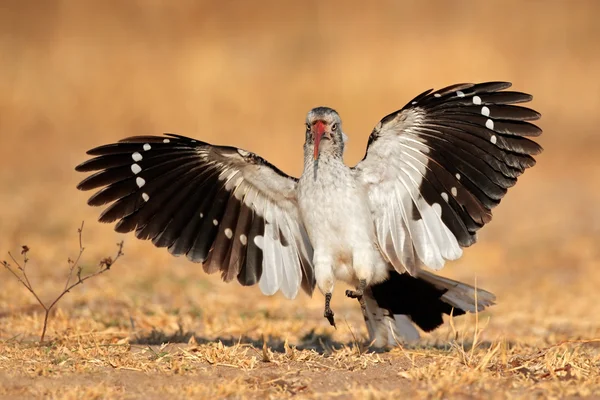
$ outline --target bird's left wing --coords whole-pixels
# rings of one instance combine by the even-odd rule
[[[297,180],[287,175],[255,154],[234,147],[215,146],[178,135],[169,134],[165,136],[141,136],[124,139],[117,143],[101,146],[87,152],[95,157],[75,167],[80,172],[99,171],[83,180],[77,187],[82,190],[102,188],[89,199],[88,204],[95,206],[110,204],[99,217],[101,222],[117,222],[115,230],[119,232],[135,232],[139,239],[150,239],[158,247],[167,247],[170,253],[177,256],[185,254],[191,261],[203,263],[204,270],[209,273],[220,271],[223,279],[228,282],[236,277],[243,286],[258,283],[263,293],[271,295],[280,289],[287,298],[295,297],[300,286],[310,295],[314,288],[314,271],[311,263],[313,251],[299,216],[296,198]]]
[[[533,155],[541,152],[542,148],[528,137],[541,135],[541,129],[527,121],[539,119],[540,114],[530,109],[513,104],[532,100],[529,94],[502,90],[512,85],[504,82],[490,82],[479,84],[464,84],[454,85],[434,92],[430,90],[418,96],[403,108],[383,118],[370,135],[365,157],[354,169],[355,176],[367,189],[380,249],[399,272],[417,273],[421,263],[433,269],[441,269],[446,261],[461,257],[463,247],[473,244],[476,239],[476,231],[491,220],[491,209],[499,203],[509,187],[513,186],[524,170],[536,164]]]

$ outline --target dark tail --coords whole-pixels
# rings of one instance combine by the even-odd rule
[[[375,340],[377,345],[384,345],[384,341],[392,345],[399,340],[411,341],[419,338],[418,331],[408,323],[410,321],[426,332],[434,330],[443,323],[443,314],[458,316],[470,312],[481,311],[487,307],[494,304],[495,296],[491,293],[460,282],[438,276],[426,271],[419,271],[419,276],[415,277],[391,271],[389,279],[379,284],[372,286],[367,296],[367,315],[365,316],[371,340]]]

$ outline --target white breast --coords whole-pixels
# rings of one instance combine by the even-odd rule
[[[317,257],[321,256],[332,260],[335,278],[354,284],[357,280],[356,268],[369,269],[366,274],[378,281],[385,280],[387,268],[377,248],[374,227],[366,193],[364,189],[353,177],[349,168],[341,160],[321,159],[316,173],[308,168],[300,180],[298,187],[298,201],[301,215]]]

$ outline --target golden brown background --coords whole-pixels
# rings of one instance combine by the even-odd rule
[[[102,331],[113,325],[127,331],[131,314],[141,330],[154,326],[171,333],[182,319],[187,328],[206,338],[270,334],[296,343],[314,327],[342,342],[353,340],[347,326],[332,333],[322,316],[322,295],[289,301],[278,295],[267,299],[257,289],[221,284],[216,276],[206,277],[199,266],[169,256],[166,252],[95,222],[100,210],[86,206],[87,194],[74,189],[83,176],[73,171],[87,149],[131,135],[173,132],[252,150],[292,175],[302,171],[303,116],[313,106],[328,105],[340,112],[350,139],[345,160],[352,165],[362,157],[369,132],[381,117],[397,109],[421,91],[461,82],[506,80],[535,97],[531,106],[542,113],[540,142],[545,149],[534,168],[526,173],[494,212],[494,221],[481,231],[479,242],[442,273],[492,290],[499,297],[484,335],[538,347],[565,339],[598,337],[600,333],[600,70],[600,3],[593,1],[289,1],[168,1],[164,0],[88,1],[67,0],[39,1],[3,0],[0,4],[0,256],[27,243],[32,249],[31,275],[45,297],[57,291],[66,271],[66,257],[76,255],[76,227],[85,219],[86,263],[113,251],[113,244],[124,237],[126,257],[109,273],[72,292],[61,305],[65,321],[50,328],[50,336],[60,336],[65,330]],[[34,301],[5,271],[0,270],[0,310],[11,314],[0,318],[0,338],[37,335],[41,316],[19,313]],[[357,305],[344,299],[339,288],[333,308],[360,335],[366,334]],[[445,341],[449,331],[445,327],[435,335]]]

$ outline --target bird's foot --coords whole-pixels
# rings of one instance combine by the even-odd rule
[[[350,298],[355,298],[360,300],[363,297],[364,291],[366,288],[366,279],[365,281],[364,279],[359,281],[359,286],[358,284],[357,290],[346,290],[345,295]]]
[[[331,293],[326,293],[325,296],[325,303],[324,316],[333,327],[337,329],[334,318],[334,314],[330,307],[330,303],[332,295]]]
[[[365,281],[364,279],[359,281],[359,286],[358,284],[357,290],[346,290],[345,295],[350,298],[356,298],[359,302],[364,315],[366,311],[366,304],[363,294],[364,296],[364,292],[366,289],[366,279]]]

